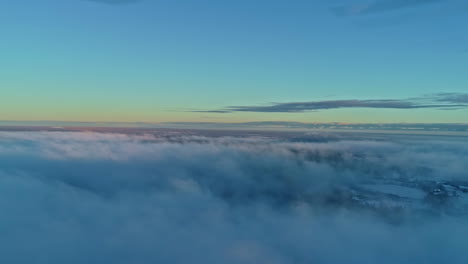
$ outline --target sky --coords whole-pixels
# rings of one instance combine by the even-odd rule
[[[468,3],[463,0],[247,0],[226,1],[208,0],[17,0],[0,1],[0,121],[38,121],[42,120],[106,122],[247,122],[262,121],[384,123],[414,122],[419,123],[468,123],[468,33]]]

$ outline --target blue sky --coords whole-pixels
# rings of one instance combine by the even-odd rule
[[[17,0],[0,2],[0,85],[2,92],[0,99],[0,120],[34,120],[134,122],[237,122],[260,121],[341,122],[417,122],[436,123],[445,122],[468,123],[466,92],[468,87],[468,2],[460,0],[333,0],[329,1],[283,0],[239,0],[235,1],[195,0],[144,0],[140,1],[84,0]],[[343,100],[394,100],[411,101],[415,98],[432,98],[432,105],[436,105],[439,93],[453,93],[466,100],[461,102],[450,101],[450,111],[441,107],[405,108],[352,106],[291,112],[269,112],[255,111],[256,107],[287,103],[332,101],[342,105]],[[249,111],[223,111],[233,107],[248,107]]]

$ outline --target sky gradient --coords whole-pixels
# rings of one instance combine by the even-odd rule
[[[468,12],[468,3],[463,0],[334,0],[326,1],[244,0],[230,1],[208,0],[113,0],[17,0],[0,2],[0,120],[34,121],[41,120],[108,122],[241,122],[264,121],[382,123],[412,122],[433,123],[468,123]],[[410,107],[388,107],[389,102],[403,103]],[[369,107],[369,102],[378,102],[380,107]],[[426,105],[429,100],[431,107],[411,107],[415,105]],[[301,111],[289,111],[299,105]],[[262,111],[266,109],[279,109],[283,111]]]

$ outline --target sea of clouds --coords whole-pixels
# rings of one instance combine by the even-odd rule
[[[297,138],[262,136],[215,136],[169,133],[128,133],[58,132],[0,132],[0,263],[114,263],[144,264],[149,263],[288,263],[468,263],[468,210],[458,196],[436,204],[430,198],[432,186],[450,183],[461,191],[468,179],[468,140],[463,138],[423,137],[349,137],[315,134]],[[420,192],[426,196],[413,202],[411,193],[402,198],[390,193],[378,202],[362,201],[366,196],[359,193],[361,186],[397,184]]]

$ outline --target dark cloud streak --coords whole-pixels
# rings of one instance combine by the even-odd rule
[[[230,106],[223,109],[194,111],[191,112],[225,113],[240,112],[261,112],[296,113],[322,110],[346,108],[365,108],[388,109],[420,109],[424,108],[447,109],[462,109],[468,107],[468,94],[449,93],[445,94],[438,94],[423,98],[403,99],[396,99],[390,100],[386,99],[374,100],[360,100],[356,99],[350,100],[333,100],[321,101],[299,102],[277,103],[264,106]]]
[[[468,104],[468,94],[452,93],[439,93],[441,94],[436,94],[436,100],[440,102],[457,103],[464,104]]]

